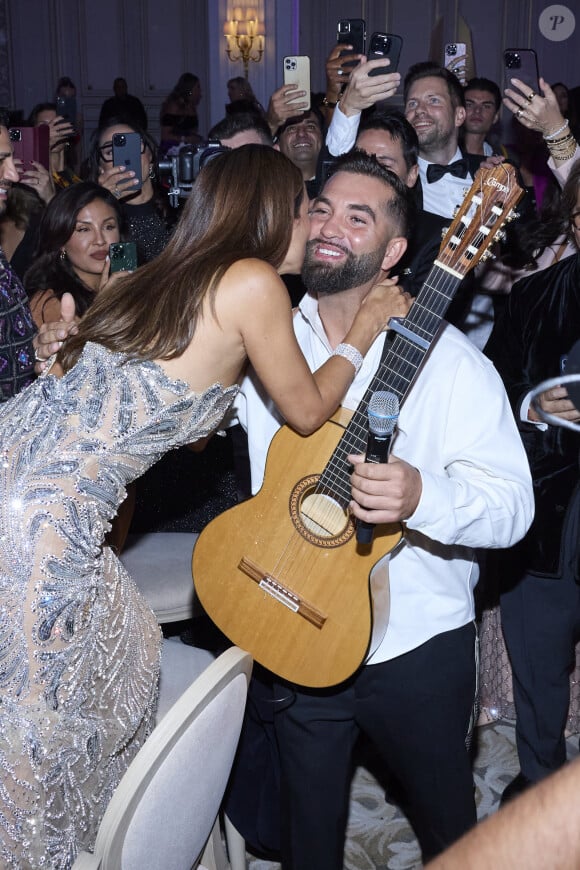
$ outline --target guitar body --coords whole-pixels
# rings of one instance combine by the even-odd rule
[[[377,526],[371,546],[357,546],[353,522],[332,498],[312,492],[344,429],[340,410],[333,419],[305,439],[286,426],[276,433],[269,450],[264,485],[255,497],[223,513],[208,524],[199,536],[193,554],[193,572],[196,594],[213,621],[235,644],[250,652],[259,663],[289,682],[311,687],[327,687],[346,680],[362,663],[372,641],[381,641],[388,619],[388,576],[386,560],[374,567],[402,538],[400,525]]]

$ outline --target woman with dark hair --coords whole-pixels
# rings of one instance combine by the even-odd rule
[[[162,105],[160,115],[161,137],[161,151],[165,154],[171,147],[185,143],[192,144],[198,144],[203,140],[198,131],[199,123],[197,109],[202,96],[200,81],[197,75],[187,72],[182,74],[172,91]]]
[[[25,275],[24,284],[29,295],[31,312],[37,327],[46,322],[52,322],[60,318],[60,302],[65,291],[73,296],[77,315],[83,315],[108,277],[107,258],[110,244],[121,241],[123,217],[118,201],[104,188],[92,182],[81,182],[62,191],[46,208],[40,224],[38,246],[34,262]]]
[[[73,157],[71,148],[75,134],[74,128],[71,122],[58,115],[56,103],[46,102],[35,105],[29,116],[28,123],[35,127],[45,123],[49,129],[50,167],[54,184],[58,188],[64,188],[81,180],[75,172],[73,166]]]
[[[97,129],[92,137],[89,159],[89,177],[113,194],[120,202],[128,226],[128,238],[136,243],[139,265],[156,257],[162,251],[169,240],[176,217],[168,203],[168,198],[157,179],[157,145],[149,133],[125,122],[110,120],[104,128]],[[141,138],[141,164],[142,184],[139,188],[133,173],[125,167],[113,165],[112,138],[116,133],[137,132]]]
[[[392,315],[406,315],[408,302],[392,281],[371,290],[344,341],[317,372],[312,375],[295,339],[289,297],[278,274],[301,266],[309,233],[308,204],[300,171],[281,154],[268,147],[250,145],[218,155],[200,172],[171,242],[157,258],[113,286],[104,287],[60,351],[54,369],[8,403],[0,417],[1,471],[0,528],[0,633],[2,644],[0,742],[0,860],[1,866],[70,868],[79,849],[91,849],[100,820],[114,788],[150,731],[156,706],[160,637],[156,618],[104,539],[128,485],[170,449],[205,438],[217,428],[233,399],[248,358],[288,424],[308,435],[332,414],[354,377],[359,362]]]

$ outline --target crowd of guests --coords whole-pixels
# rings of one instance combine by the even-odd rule
[[[283,868],[342,867],[352,749],[360,731],[374,740],[399,787],[425,861],[433,859],[476,823],[468,747],[473,726],[504,715],[515,717],[520,772],[503,793],[504,803],[566,763],[565,734],[580,732],[580,701],[574,648],[580,632],[580,574],[577,542],[570,541],[569,528],[580,508],[577,435],[543,421],[542,412],[576,423],[580,415],[563,386],[546,390],[533,405],[528,398],[534,385],[565,372],[567,354],[580,336],[580,130],[567,86],[540,81],[540,94],[514,79],[504,93],[488,78],[474,78],[463,87],[451,72],[430,62],[414,64],[403,79],[403,112],[389,106],[402,81],[399,73],[369,75],[383,64],[333,47],[326,63],[327,90],[304,112],[306,94],[289,84],[276,89],[264,109],[244,78],[230,79],[225,116],[203,138],[196,109],[203,95],[198,77],[185,72],[161,107],[159,146],[149,132],[148,114],[121,77],[114,80],[114,95],[104,103],[85,161],[79,161],[82,118],[59,117],[56,102],[35,105],[28,123],[49,126],[50,166],[15,164],[5,118],[0,125],[0,282],[2,291],[0,388],[4,402],[24,390],[47,366],[54,350],[67,373],[81,360],[83,343],[67,334],[74,318],[88,341],[119,349],[119,335],[103,300],[122,316],[125,339],[139,324],[139,341],[127,343],[135,357],[167,362],[186,379],[174,360],[206,341],[215,360],[219,341],[204,320],[213,309],[205,297],[190,305],[182,257],[198,270],[208,298],[231,299],[227,276],[238,260],[241,286],[250,280],[247,263],[264,258],[280,276],[287,297],[274,303],[277,318],[294,311],[293,334],[307,362],[297,381],[341,355],[354,369],[354,381],[342,384],[345,406],[356,408],[389,344],[359,325],[376,284],[389,291],[389,314],[405,314],[427,279],[446,228],[481,166],[488,169],[512,162],[525,193],[518,218],[495,248],[496,258],[465,276],[445,317],[449,321],[401,414],[393,461],[373,469],[353,457],[353,514],[362,521],[407,523],[407,547],[391,561],[391,627],[371,658],[345,685],[321,693],[288,686],[266,673],[256,673],[240,751],[228,798],[230,815],[257,852],[282,855]],[[269,442],[284,419],[307,432],[293,383],[269,373],[257,335],[247,333],[251,369],[235,401],[227,439],[211,439],[203,464],[216,493],[205,492],[201,526],[219,511],[260,490]],[[281,179],[291,207],[286,235],[258,241],[211,214],[211,196],[230,207],[235,192],[223,190],[230,154],[239,149]],[[217,140],[224,180],[215,173],[176,209],[170,206],[158,156]],[[162,264],[173,276],[192,326],[173,329],[159,316],[172,341],[164,342],[136,309],[141,279],[151,302]],[[173,477],[183,503],[182,524],[191,523],[181,461],[194,462],[193,478],[202,467],[182,443],[163,468],[159,489],[144,473],[133,520],[137,529],[145,506],[162,502]],[[141,177],[112,161],[112,136],[133,131],[141,137]],[[122,241],[135,242],[139,267],[130,277],[109,275],[109,245]],[[256,184],[255,205],[272,208],[273,177]],[[498,135],[501,105],[511,113],[511,134]],[[75,96],[71,79],[60,80],[56,95]],[[243,212],[250,233],[259,234],[249,202]],[[295,359],[282,329],[281,354]],[[422,422],[427,406],[433,410],[428,436]],[[269,803],[267,824],[252,811]],[[206,269],[199,244],[212,242]],[[271,325],[274,312],[265,303],[260,315]],[[55,344],[64,302],[68,312]],[[234,340],[227,352],[242,359]]]

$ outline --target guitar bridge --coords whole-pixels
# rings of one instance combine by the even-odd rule
[[[240,561],[238,568],[249,577],[256,582],[263,591],[295,613],[304,618],[320,630],[326,622],[326,616],[310,603],[299,596],[283,584],[265,572],[257,565],[244,556]]]

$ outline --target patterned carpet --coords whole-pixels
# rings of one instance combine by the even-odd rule
[[[376,759],[370,757],[357,767],[351,790],[351,802],[344,870],[413,870],[422,866],[416,840],[404,816],[397,807],[385,801],[385,791],[379,784],[380,772],[376,765]],[[502,720],[476,729],[474,771],[478,817],[482,819],[495,811],[504,787],[519,770],[515,746],[515,734],[512,721]],[[249,870],[280,870],[280,864],[257,859],[248,854]],[[578,736],[568,738],[568,754],[571,759],[578,754]]]

